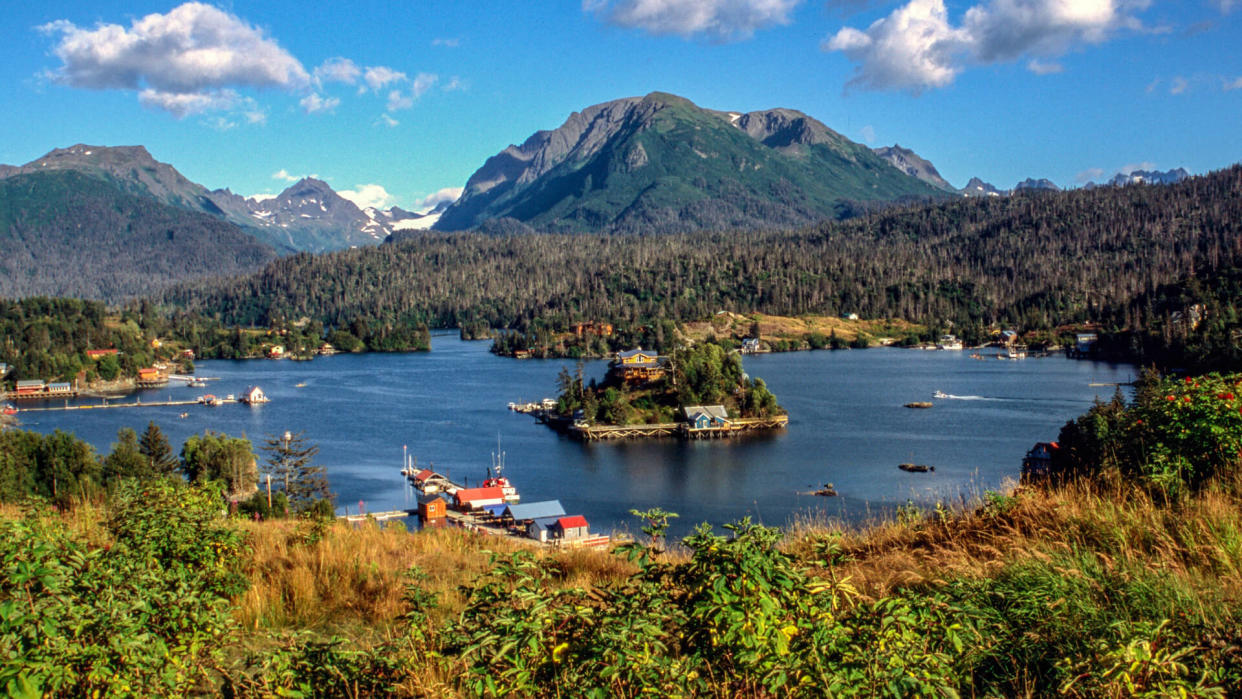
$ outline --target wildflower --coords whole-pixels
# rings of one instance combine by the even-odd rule
[[[1191,402],[1191,397],[1189,396],[1184,396],[1183,399],[1184,402]]]
[[[563,642],[553,648],[552,657],[554,663],[558,663],[562,661],[563,655],[570,645],[566,642]]]
[[[1173,401],[1175,400],[1175,396],[1170,394],[1166,396],[1166,400],[1169,401]]]

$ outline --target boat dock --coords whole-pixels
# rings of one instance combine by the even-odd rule
[[[111,403],[76,405],[30,408],[22,408],[19,413],[36,412],[91,410],[125,408],[158,407],[171,407],[201,405],[208,405],[212,406],[231,403],[238,403],[237,399],[217,399],[213,402],[205,402],[201,400],[196,400],[143,402],[139,401],[123,403]]]
[[[585,441],[601,441],[636,438],[676,437],[682,439],[716,439],[733,437],[749,433],[787,427],[789,420],[787,414],[768,418],[738,418],[729,420],[726,424],[696,429],[692,424],[683,422],[617,426],[611,425],[593,425],[577,424],[569,426],[567,433],[573,438]]]

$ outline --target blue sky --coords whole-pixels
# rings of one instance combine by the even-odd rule
[[[460,187],[487,157],[539,129],[557,128],[571,112],[595,103],[659,90],[680,94],[705,107],[738,111],[782,107],[802,110],[855,141],[877,146],[899,143],[930,159],[955,187],[976,175],[1005,189],[1025,177],[1045,177],[1067,187],[1137,166],[1208,172],[1242,159],[1242,0],[979,0],[975,2],[842,0],[643,0],[296,3],[279,0],[195,3],[44,0],[7,7],[0,25],[0,163],[22,164],[64,145],[142,145],[195,181],[248,195],[281,191],[291,177],[314,173],[361,202],[414,208],[441,190]]]

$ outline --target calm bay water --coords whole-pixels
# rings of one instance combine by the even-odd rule
[[[763,378],[792,416],[787,431],[743,439],[685,443],[673,440],[587,444],[572,441],[506,408],[507,402],[533,400],[554,394],[556,373],[574,362],[502,359],[488,353],[488,342],[461,342],[455,334],[434,335],[432,353],[338,356],[307,361],[201,361],[198,375],[221,378],[205,390],[176,386],[141,392],[142,400],[190,399],[202,393],[241,394],[249,385],[259,384],[273,401],[263,406],[116,409],[22,414],[22,427],[42,432],[70,430],[106,454],[122,426],[141,430],[153,419],[176,447],[191,434],[209,429],[260,441],[289,429],[321,447],[318,462],[326,467],[341,511],[356,512],[361,500],[370,512],[414,506],[413,494],[399,474],[404,444],[419,462],[475,484],[481,481],[499,439],[509,475],[527,502],[559,498],[568,512],[585,514],[595,530],[638,529],[628,509],[658,507],[681,514],[673,533],[684,534],[698,522],[726,523],[748,515],[777,526],[801,517],[839,516],[857,522],[911,500],[921,503],[975,496],[1019,475],[1021,458],[1034,442],[1053,440],[1064,422],[1084,412],[1095,398],[1109,399],[1115,388],[1088,384],[1126,382],[1135,378],[1132,366],[1048,358],[1019,361],[971,360],[968,353],[887,349],[805,352],[745,357],[746,372]],[[905,402],[930,399],[937,389],[953,396],[926,410],[904,409]],[[804,494],[823,482],[832,482],[841,496],[827,499]],[[895,467],[905,461],[934,465],[935,473],[908,474]],[[587,376],[603,377],[606,362],[587,362]]]

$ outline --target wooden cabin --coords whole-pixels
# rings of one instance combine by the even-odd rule
[[[1054,453],[1060,449],[1058,442],[1041,442],[1036,444],[1027,453],[1022,463],[1022,479],[1042,478],[1052,475],[1052,464]]]

